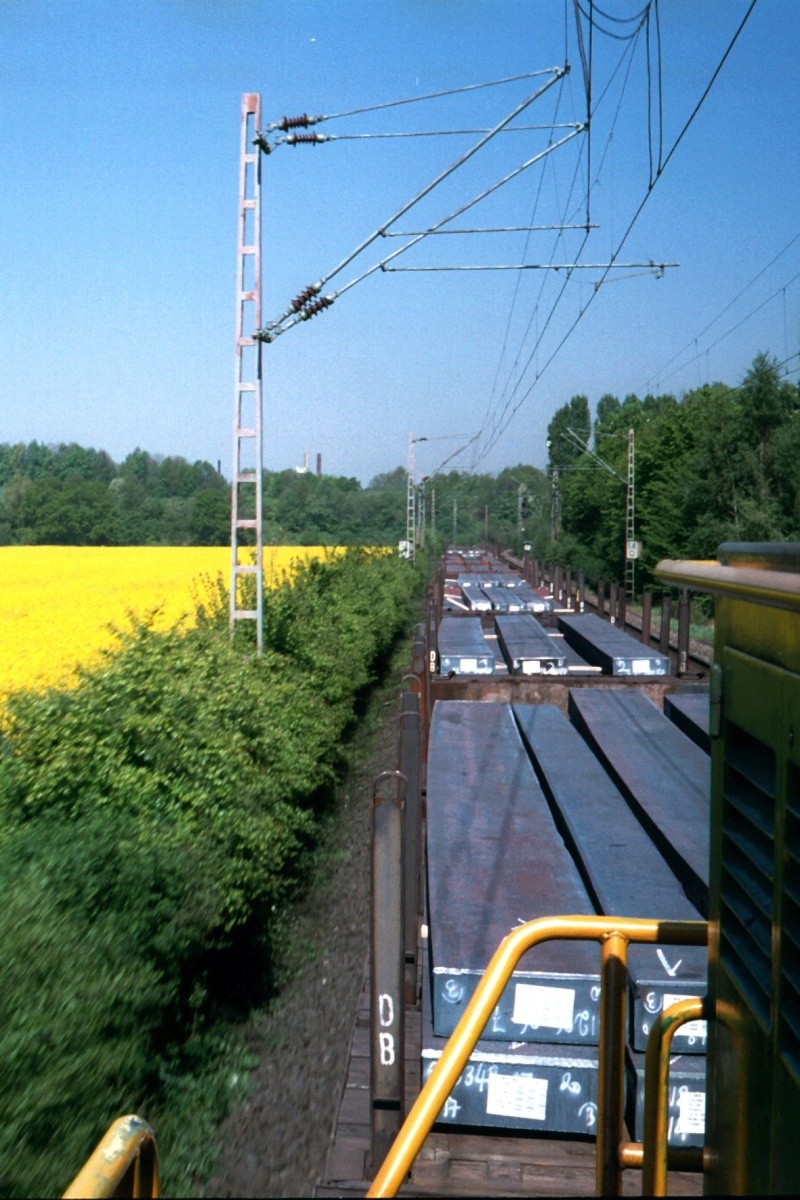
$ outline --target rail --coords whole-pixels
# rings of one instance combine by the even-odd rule
[[[601,948],[601,995],[596,1163],[596,1190],[599,1195],[622,1195],[622,1171],[627,1167],[643,1166],[649,1173],[650,1143],[631,1143],[624,1139],[624,1059],[628,943],[672,945],[706,945],[709,926],[704,922],[578,916],[545,917],[526,923],[509,933],[495,952],[468,1006],[417,1099],[367,1193],[368,1197],[395,1197],[476,1044],[516,966],[524,953],[539,943],[554,939],[598,941]],[[675,1157],[675,1165],[702,1170],[704,1153],[686,1151]]]
[[[118,1119],[112,1124],[83,1167],[64,1193],[64,1200],[99,1200],[106,1197],[130,1197],[136,1200],[153,1200],[159,1196],[158,1156],[153,1131],[149,1124],[137,1116],[129,1115]]]

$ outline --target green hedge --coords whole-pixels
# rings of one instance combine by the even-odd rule
[[[58,1193],[114,1117],[128,1111],[168,1116],[172,1083],[186,1055],[202,1055],[202,1030],[217,1031],[220,1014],[252,1001],[269,982],[270,928],[298,888],[339,766],[343,736],[356,718],[358,702],[409,619],[414,576],[406,563],[352,551],[341,558],[311,564],[265,600],[265,654],[259,659],[230,645],[222,606],[189,632],[156,633],[143,624],[121,638],[120,648],[70,692],[17,696],[9,706],[10,722],[0,745],[0,1050],[3,1121],[0,1129],[0,1193],[10,1196]]]

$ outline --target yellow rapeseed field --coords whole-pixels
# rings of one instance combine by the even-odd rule
[[[43,689],[49,686],[72,686],[77,680],[77,665],[90,666],[115,642],[111,626],[129,628],[128,613],[141,618],[157,609],[154,626],[165,630],[185,618],[189,624],[194,620],[195,604],[206,597],[205,579],[221,576],[228,584],[231,551],[225,547],[0,547],[0,708],[11,692],[22,688]],[[328,553],[322,547],[264,547],[265,586],[276,583],[291,570],[292,563]]]

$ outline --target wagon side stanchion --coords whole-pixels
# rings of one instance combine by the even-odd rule
[[[375,1170],[382,1162],[401,1126],[404,1114],[404,1014],[403,1009],[405,962],[403,904],[403,814],[407,780],[401,771],[387,771],[377,776],[373,788],[372,833],[370,1061],[371,1161]]]
[[[620,586],[618,590],[617,601],[617,626],[624,633],[626,629],[627,619],[627,596],[625,586]]]
[[[682,589],[680,594],[678,610],[678,645],[677,674],[681,676],[686,674],[688,670],[689,635],[690,625],[690,607],[689,594],[686,589]]]
[[[643,590],[642,603],[642,613],[641,640],[644,645],[649,646],[651,636],[652,616],[652,605],[653,591],[652,587],[647,587]]]
[[[612,625],[616,625],[618,610],[618,598],[619,586],[617,580],[612,580],[609,585],[609,602],[608,606],[609,620]]]
[[[664,590],[662,597],[662,601],[659,640],[659,649],[662,654],[669,656],[669,642],[672,600],[672,593],[668,590]]]
[[[414,1006],[417,1001],[417,977],[418,921],[420,913],[419,885],[421,841],[421,792],[420,769],[421,725],[418,697],[415,693],[404,692],[402,710],[399,723],[399,770],[407,780],[403,820],[404,890],[403,901],[404,921],[404,999],[406,1006]]]

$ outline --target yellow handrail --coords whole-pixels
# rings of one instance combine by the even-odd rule
[[[642,1183],[642,1195],[666,1196],[668,1158],[668,1107],[669,1061],[673,1036],[680,1026],[690,1021],[709,1018],[707,999],[691,997],[676,1002],[663,1011],[651,1030],[646,1051]]]
[[[619,1151],[622,1141],[621,1098],[624,1033],[625,990],[620,984],[627,962],[628,942],[667,945],[706,945],[708,924],[697,921],[661,921],[648,919],[575,916],[538,918],[511,931],[498,947],[464,1013],[406,1119],[392,1147],[367,1193],[367,1197],[390,1197],[396,1195],[445,1102],[456,1083],[515,968],[524,953],[537,944],[551,939],[594,940],[605,946],[602,958],[602,988],[611,992],[601,999],[598,1094],[600,1098],[596,1152],[596,1178],[598,1194],[621,1194],[621,1165]]]
[[[134,1115],[129,1115],[118,1119],[113,1123],[83,1167],[64,1193],[64,1200],[99,1200],[106,1197],[127,1196],[140,1200],[155,1200],[159,1195],[158,1157],[153,1130],[146,1121]]]

